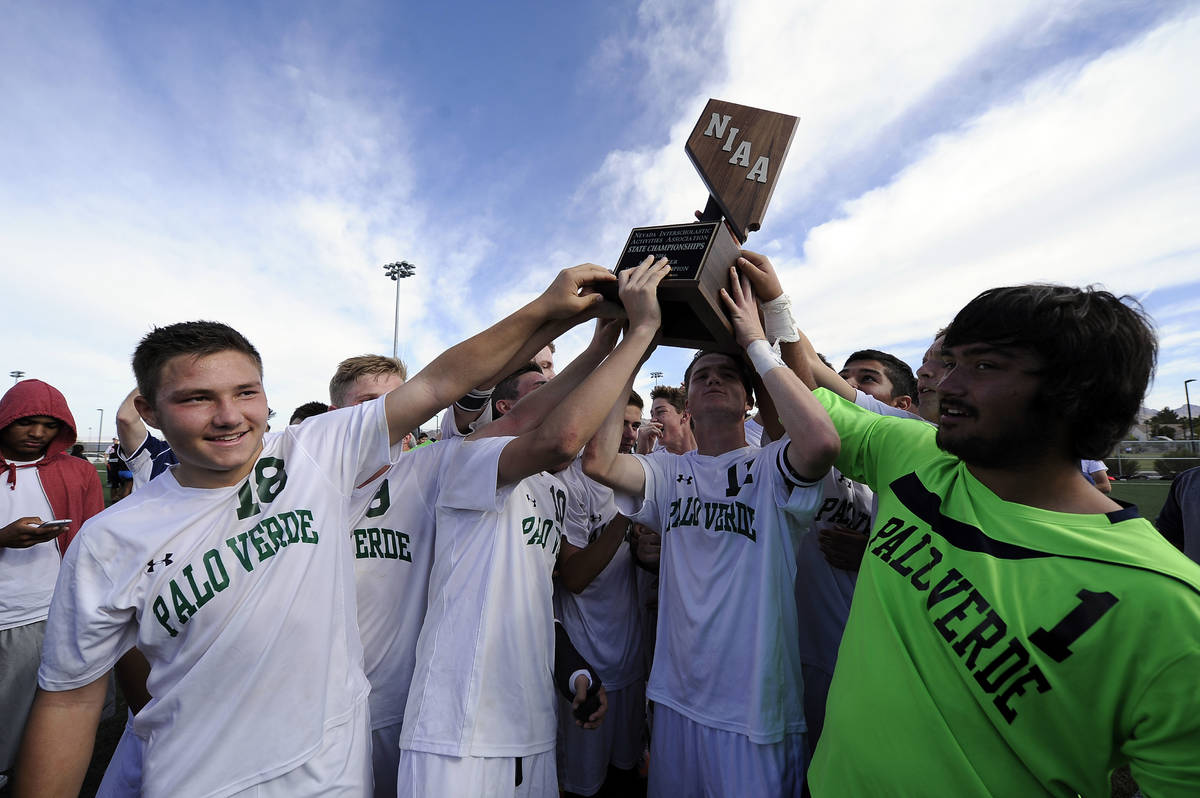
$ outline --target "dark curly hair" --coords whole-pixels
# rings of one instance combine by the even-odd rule
[[[946,331],[946,348],[976,343],[1021,347],[1036,353],[1043,360],[1042,383],[1036,402],[1042,410],[1066,422],[1074,458],[1101,459],[1132,427],[1156,364],[1157,342],[1151,321],[1137,300],[1091,287],[1079,288],[1038,284],[987,289],[960,310]]]

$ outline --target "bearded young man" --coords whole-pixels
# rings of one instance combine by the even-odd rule
[[[824,729],[809,775],[813,795],[1108,795],[1110,770],[1127,763],[1146,795],[1192,795],[1200,774],[1200,569],[1174,550],[1132,506],[1121,505],[1095,490],[1079,471],[1078,459],[1102,457],[1133,423],[1155,361],[1156,340],[1143,314],[1104,291],[1033,285],[988,290],[963,308],[947,330],[941,353],[945,372],[938,384],[939,427],[872,414],[822,389],[814,393],[829,412],[843,442],[837,468],[877,490],[879,508],[834,676]]]

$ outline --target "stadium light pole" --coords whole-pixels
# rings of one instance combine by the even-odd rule
[[[100,414],[99,421],[99,425],[97,429],[97,454],[101,453],[102,432],[104,411],[103,408],[97,408]]]
[[[1193,427],[1192,413],[1190,407],[1190,397],[1188,391],[1188,384],[1197,380],[1193,379],[1184,380],[1185,398],[1185,407],[1187,412],[1188,422],[1188,433],[1189,446],[1194,450],[1195,445],[1194,443],[1195,437]]]
[[[385,274],[396,283],[395,313],[394,318],[393,353],[392,357],[396,359],[398,350],[398,326],[400,293],[399,286],[400,279],[412,276],[415,272],[415,265],[411,264],[406,261],[401,261],[384,265]]]
[[[14,384],[20,381],[20,380],[25,374],[25,372],[18,370],[13,370],[8,375],[14,378]]]
[[[649,374],[651,379],[658,381],[663,377],[663,373],[659,371],[654,371]]]

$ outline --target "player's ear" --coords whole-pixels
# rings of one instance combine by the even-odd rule
[[[139,415],[146,424],[157,429],[161,429],[157,422],[156,414],[152,405],[139,393],[134,399],[134,405]]]
[[[899,409],[909,411],[913,404],[912,397],[903,394],[902,396],[894,398],[891,405]]]
[[[513,402],[504,399],[500,399],[495,401],[496,417],[501,417],[508,414],[512,407]]]

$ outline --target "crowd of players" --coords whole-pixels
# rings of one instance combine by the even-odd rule
[[[652,258],[618,276],[593,265],[564,270],[536,301],[443,354],[413,378],[391,357],[347,358],[330,381],[328,406],[300,407],[285,430],[269,433],[260,356],[243,336],[223,324],[190,321],[153,330],[132,357],[137,387],[117,412],[122,454],[134,476],[134,493],[101,513],[98,478],[63,460],[76,432],[61,393],[34,379],[17,384],[0,401],[0,447],[7,476],[0,507],[0,659],[4,705],[0,769],[16,764],[14,790],[25,798],[78,794],[113,669],[132,710],[100,793],[111,796],[522,796],[650,794],[654,796],[1107,795],[1110,770],[1128,764],[1146,796],[1195,795],[1200,776],[1200,570],[1135,511],[1096,490],[1080,461],[1102,457],[1130,427],[1156,360],[1155,335],[1138,309],[1106,292],[1034,285],[990,290],[969,303],[934,340],[917,372],[886,352],[859,350],[836,372],[803,334],[768,258],[744,251],[723,297],[742,354],[698,352],[678,387],[656,386],[648,412],[631,383],[653,348],[661,317],[655,291],[669,266]],[[581,355],[555,374],[550,347],[560,333],[595,318],[595,335]],[[448,407],[438,441],[408,449],[408,432]],[[623,311],[593,289],[616,281]]]

